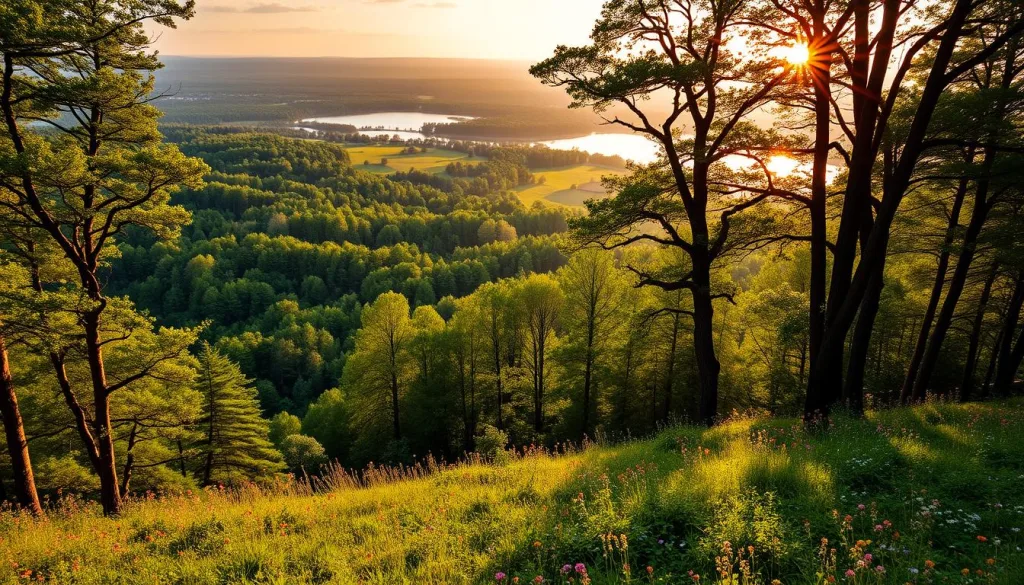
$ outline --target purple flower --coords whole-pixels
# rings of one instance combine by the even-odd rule
[[[506,578],[506,574],[502,572],[497,572],[495,575],[495,580],[499,582],[504,580]]]
[[[563,574],[568,574],[572,569],[571,565],[567,564],[566,564],[562,567],[561,572]]]
[[[576,573],[583,574],[587,573],[586,572],[586,568],[584,564],[582,563],[578,563],[575,565],[575,569]]]

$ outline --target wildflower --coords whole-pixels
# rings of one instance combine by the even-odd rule
[[[863,504],[858,504],[858,510],[860,511],[864,511],[866,508],[867,507]]]
[[[567,564],[566,564],[562,567],[561,572],[563,574],[568,574],[572,569],[571,565]]]
[[[845,576],[849,578],[853,578],[856,574],[854,570],[852,569],[847,569],[846,573],[845,571]]]
[[[936,566],[934,562],[930,560],[925,560],[925,565],[926,569],[932,569]]]
[[[963,576],[967,576],[970,574],[970,570],[967,568],[963,568],[965,569],[962,569],[961,573]]]
[[[983,543],[987,542],[988,538],[982,535],[978,535],[977,538],[978,541],[982,543]]]
[[[879,565],[875,567],[875,570],[876,572],[881,574],[886,572],[885,568],[881,565]]]
[[[883,530],[883,526],[880,524],[879,524],[875,526],[874,529],[877,532],[882,532]]]
[[[535,540],[533,543],[533,547],[539,549],[542,545],[542,544],[539,540]]]
[[[868,553],[864,555],[864,561],[868,563],[872,561],[873,557],[873,555],[869,553]]]
[[[989,558],[986,560],[986,564],[990,566],[994,565],[995,563],[995,559],[993,558]]]
[[[544,577],[540,575],[538,575],[533,579],[533,583],[537,584],[538,585],[542,584],[544,581]]]
[[[915,575],[919,574],[920,570],[915,567],[912,567],[907,570],[913,575]]]
[[[647,566],[646,569],[646,571],[648,575],[652,575],[654,570],[652,566]]]
[[[586,572],[586,568],[584,564],[582,563],[577,563],[574,568],[576,573],[585,574]]]
[[[502,581],[506,578],[506,574],[502,572],[497,572],[495,575],[495,579],[498,583]]]

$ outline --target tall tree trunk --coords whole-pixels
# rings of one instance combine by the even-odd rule
[[[869,202],[873,168],[877,150],[874,144],[874,120],[864,129],[858,127],[839,236],[837,240],[832,282],[826,317],[826,331],[822,343],[822,353],[834,357],[842,355],[846,339],[869,287],[874,270],[884,269],[893,220],[907,191],[919,158],[924,150],[928,127],[939,100],[948,85],[947,72],[966,20],[974,6],[972,0],[956,0],[946,21],[946,30],[935,52],[930,71],[921,93],[919,103],[905,138],[899,161],[889,179],[866,246],[861,246],[860,262],[852,279],[847,277],[852,264],[853,245],[848,241],[843,241],[844,231],[848,240],[850,228],[843,225],[856,221],[859,226]],[[820,406],[825,413],[831,405],[830,381],[837,375],[832,369],[836,364],[829,360],[821,360],[810,370],[807,407]],[[886,19],[896,20],[900,5],[896,0],[886,0],[882,24],[883,31],[888,31],[891,25]],[[874,58],[875,63],[886,64],[893,45],[881,42]],[[867,101],[880,100],[881,92],[871,91]],[[877,116],[878,103],[873,104],[871,117]],[[809,407],[804,416],[813,417],[816,413]],[[878,76],[884,77],[884,67],[879,67]],[[860,147],[863,141],[867,141],[867,151]],[[852,210],[845,209],[847,205],[854,205]]]
[[[1022,345],[1022,340],[1016,340],[1018,324],[1024,299],[1024,276],[1018,275],[1015,281],[1014,290],[1006,314],[999,347],[999,353],[993,389],[996,395],[1006,395],[1010,392],[1020,366],[1020,359],[1016,357],[1017,352]],[[1024,339],[1024,329],[1021,333]]]
[[[942,345],[955,316],[956,308],[966,283],[977,247],[977,241],[991,208],[988,191],[990,183],[988,176],[995,162],[996,152],[992,149],[988,149],[983,163],[982,178],[978,181],[972,215],[965,234],[962,249],[942,307],[931,335],[921,363],[920,371],[914,384],[911,399],[918,401],[925,399],[932,375],[938,362]]]
[[[693,292],[694,312],[694,350],[701,390],[699,408],[699,420],[703,425],[712,426],[717,419],[718,391],[720,364],[717,358],[714,342],[713,325],[714,310],[710,290],[710,268],[706,265],[701,268],[696,288]]]
[[[847,375],[844,383],[843,392],[844,402],[851,412],[857,415],[862,415],[864,410],[864,383],[871,338],[880,304],[880,298],[884,283],[883,271],[879,269],[875,274],[862,304],[851,342]]]
[[[674,370],[675,366],[678,341],[678,334],[680,319],[680,315],[676,312],[673,316],[673,326],[668,357],[668,363],[663,402],[663,419],[668,421],[671,414],[673,389],[674,383]]]
[[[827,219],[826,215],[828,155],[831,142],[831,98],[830,94],[831,72],[831,52],[827,47],[825,24],[825,0],[815,0],[813,15],[814,39],[809,50],[814,56],[811,70],[814,86],[815,134],[810,209],[811,236],[810,251],[809,322],[809,361],[814,365],[821,357],[821,346],[825,328],[826,293],[827,281]],[[803,379],[804,364],[801,368],[801,384]]]
[[[938,263],[931,292],[915,347],[901,391],[901,397],[909,398],[912,394],[912,388],[917,378],[928,341],[931,329],[947,278],[951,248],[954,242],[959,221],[959,217],[969,184],[968,178],[962,178],[959,182],[954,197],[953,205],[948,219],[947,228],[940,251]]]
[[[986,278],[972,325],[968,351],[963,378],[960,387],[960,402],[967,402],[971,400],[974,390],[977,361],[986,310],[991,295],[991,291],[998,274],[999,266],[998,261],[994,261],[988,277]]]
[[[105,515],[116,515],[120,513],[121,505],[121,496],[116,465],[116,457],[110,413],[110,396],[107,385],[100,333],[100,313],[94,310],[84,315],[86,356],[88,361],[93,389],[93,400],[94,408],[93,425],[100,466],[96,471],[100,480],[101,502]]]
[[[138,436],[138,424],[134,422],[129,435],[126,451],[126,460],[122,479],[121,492],[123,496],[128,494],[133,473],[135,460],[134,449],[136,445]]]
[[[390,384],[392,408],[393,436],[396,441],[401,439],[400,417],[399,396],[399,387],[397,373],[392,367]]]
[[[4,337],[0,335],[0,416],[2,416],[5,437],[14,477],[14,491],[19,504],[33,514],[39,516],[43,513],[35,484],[28,443],[25,433],[9,363],[9,358]]]
[[[981,399],[987,398],[990,394],[999,354],[999,348],[1001,347],[1002,331],[996,337],[992,348],[990,352],[989,360],[980,394]]]
[[[592,372],[594,360],[594,350],[595,330],[594,319],[590,317],[588,325],[587,342],[586,350],[584,375],[582,433],[584,435],[588,435],[590,430],[591,395],[592,391]]]
[[[539,346],[536,359],[537,367],[537,372],[535,408],[535,429],[537,433],[542,433],[544,429],[544,415],[543,411],[544,391],[544,377],[547,329],[547,324],[542,318],[539,329]]]
[[[492,323],[493,330],[492,331],[493,338],[492,339],[494,366],[496,385],[497,411],[497,429],[504,429],[503,420],[503,412],[502,403],[503,399],[502,392],[502,381],[501,377],[502,367],[501,350],[498,338],[497,323]]]

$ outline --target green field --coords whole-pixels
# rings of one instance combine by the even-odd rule
[[[603,197],[605,192],[599,181],[606,175],[621,175],[627,172],[623,169],[588,164],[575,166],[533,170],[535,178],[545,177],[545,183],[521,188],[516,191],[524,205],[529,206],[538,201],[569,206],[582,206],[587,199]],[[354,145],[344,148],[350,155],[354,168],[378,174],[386,174],[413,169],[433,174],[444,173],[448,164],[458,160],[468,161],[481,159],[469,159],[466,154],[454,151],[430,148],[426,154],[402,155],[403,146]],[[387,159],[388,165],[379,164],[383,159]]]
[[[796,419],[737,418],[713,429],[673,427],[648,440],[550,453],[498,454],[494,464],[474,462],[443,469],[424,465],[402,470],[375,470],[359,483],[343,472],[331,473],[318,491],[296,481],[235,492],[214,489],[183,495],[152,494],[130,503],[121,518],[102,518],[96,505],[66,497],[50,504],[49,519],[38,520],[8,511],[0,512],[0,583],[153,584],[295,583],[384,584],[540,583],[777,585],[866,584],[1019,584],[1024,582],[1024,491],[1024,423],[1017,403],[938,405],[870,413],[865,421],[836,416],[830,429],[809,434]]]
[[[623,169],[591,165],[580,165],[578,166],[533,170],[535,178],[545,177],[546,183],[520,188],[517,193],[525,205],[530,206],[536,201],[543,201],[571,206],[581,206],[586,199],[602,197],[604,192],[599,183],[604,175],[621,175],[627,172]],[[576,189],[571,188],[575,185]]]
[[[406,172],[413,169],[433,174],[443,173],[449,163],[468,158],[465,153],[441,149],[430,148],[427,153],[408,155],[400,154],[405,146],[392,146],[358,145],[345,148],[350,155],[353,166],[359,169],[378,174],[388,174],[396,172]],[[387,159],[387,166],[380,164],[382,159]],[[366,166],[367,161],[372,164]]]

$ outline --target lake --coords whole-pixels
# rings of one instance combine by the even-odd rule
[[[338,116],[318,117],[305,119],[301,122],[311,122],[328,124],[351,125],[359,129],[360,133],[373,137],[398,135],[404,139],[419,139],[426,138],[420,131],[425,123],[443,124],[474,119],[473,117],[444,114],[434,114],[418,112],[382,112],[378,113]]]
[[[397,134],[402,139],[424,139],[428,137],[420,132],[424,124],[433,123],[443,124],[472,119],[472,117],[446,114],[434,114],[418,112],[379,112],[379,113],[308,118],[301,121],[329,124],[352,125],[359,129],[361,134],[373,137],[389,137]],[[658,145],[639,135],[608,133],[595,133],[586,136],[539,142],[554,149],[566,150],[577,149],[593,154],[612,156],[616,155],[641,163],[649,163],[655,160],[659,151]]]
[[[637,134],[596,133],[586,136],[541,142],[539,143],[558,150],[568,150],[577,149],[593,154],[600,154],[608,156],[618,155],[627,160],[632,160],[638,163],[645,164],[653,162],[657,157],[660,151],[660,146],[645,137]]]

